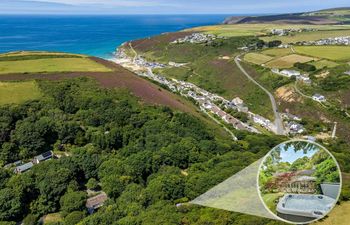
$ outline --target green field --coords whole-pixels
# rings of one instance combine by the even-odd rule
[[[275,39],[281,40],[285,43],[294,42],[295,40],[299,41],[304,40],[318,40],[314,38],[325,37],[334,37],[339,36],[339,33],[350,34],[350,25],[303,25],[299,24],[295,25],[287,24],[234,24],[232,25],[222,25],[206,26],[189,29],[190,31],[194,31],[203,32],[225,37],[250,36],[260,36],[265,35],[270,33],[271,29],[281,29],[304,28],[311,28],[319,30],[315,32],[307,32],[299,33],[293,36],[276,36],[262,37],[262,39],[266,41],[277,40]],[[347,36],[343,35],[341,36]]]
[[[34,81],[27,81],[23,82],[0,82],[0,105],[9,104],[15,103],[16,104],[31,100],[39,99],[42,95],[42,94],[36,82]]]
[[[21,73],[26,73],[49,72],[70,72],[74,71],[85,72],[107,72],[112,70],[107,68],[102,65],[95,62],[88,58],[45,58],[43,59],[36,59],[8,61],[0,61],[0,74]]]
[[[332,61],[326,60],[320,60],[315,62],[309,63],[313,65],[318,69],[321,69],[326,67],[328,68],[332,68],[338,66],[339,64]]]
[[[350,60],[350,47],[346,46],[296,46],[295,49],[298,53],[312,56],[331,60],[340,61]]]
[[[275,40],[279,40],[283,42],[284,43],[294,43],[304,41],[312,41],[319,40],[325,38],[337,37],[342,36],[350,36],[350,26],[345,27],[343,26],[335,25],[332,27],[337,28],[343,28],[339,30],[320,30],[312,32],[308,32],[296,33],[295,35],[287,36],[273,36],[263,37],[259,38],[267,42],[270,41]],[[347,29],[342,29],[345,28]]]
[[[273,59],[274,58],[263,54],[257,53],[249,53],[244,56],[244,60],[251,63],[259,65],[263,64]]]
[[[289,48],[271,48],[273,49],[268,49],[261,52],[263,54],[275,57],[279,57],[291,54],[294,52]]]
[[[291,68],[297,62],[303,63],[308,62],[315,60],[317,59],[301,55],[296,54],[292,54],[286,56],[280,57],[268,62],[266,65],[267,67],[272,68]]]

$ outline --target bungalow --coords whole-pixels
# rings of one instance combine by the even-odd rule
[[[94,211],[103,206],[105,202],[108,198],[107,194],[103,192],[102,193],[98,195],[87,199],[86,203],[86,207],[89,213],[90,214],[94,213]]]
[[[51,159],[53,156],[53,152],[51,151],[47,151],[49,152],[46,152],[40,155],[34,157],[33,162],[35,164],[39,164],[41,162]]]
[[[313,95],[312,99],[315,101],[319,102],[322,103],[320,102],[325,102],[326,100],[325,96],[318,94],[314,94],[316,95]]]
[[[19,174],[20,174],[27,171],[33,167],[35,165],[31,162],[18,166],[14,169],[14,173]]]
[[[290,77],[295,76],[299,76],[302,74],[298,71],[294,70],[284,70],[280,71],[280,74],[284,76]]]

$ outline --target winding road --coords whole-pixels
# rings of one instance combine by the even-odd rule
[[[249,74],[243,67],[240,63],[241,59],[240,58],[241,55],[237,55],[234,60],[236,64],[241,71],[244,75],[261,89],[269,96],[274,114],[275,119],[276,133],[276,134],[281,135],[285,135],[285,131],[283,125],[283,121],[278,110],[276,101],[272,93],[271,93],[264,87],[255,80]]]

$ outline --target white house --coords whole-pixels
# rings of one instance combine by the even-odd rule
[[[321,102],[325,102],[326,100],[325,96],[319,94],[315,94],[312,98],[314,101]]]
[[[299,76],[302,74],[298,71],[294,70],[284,70],[280,71],[280,74],[284,76],[290,77],[295,76]]]
[[[239,105],[243,105],[244,101],[238,97],[237,97],[233,99],[232,102],[234,105],[238,106]]]

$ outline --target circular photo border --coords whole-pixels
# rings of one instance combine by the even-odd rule
[[[342,175],[341,170],[339,164],[336,159],[330,151],[326,148],[320,144],[313,141],[301,139],[294,139],[283,142],[282,142],[271,149],[263,158],[262,162],[260,163],[256,179],[257,186],[256,186],[259,197],[266,210],[274,217],[278,220],[291,224],[309,224],[320,220],[327,216],[334,208],[336,205],[340,197],[342,188]],[[339,172],[339,191],[334,203],[330,209],[326,214],[319,218],[305,222],[293,222],[282,218],[270,210],[263,199],[260,188],[260,184],[259,180],[260,174],[261,169],[266,159],[270,156],[272,152],[282,145],[290,143],[294,143],[292,142],[304,142],[309,143],[315,145],[329,154],[334,161],[336,165]]]

